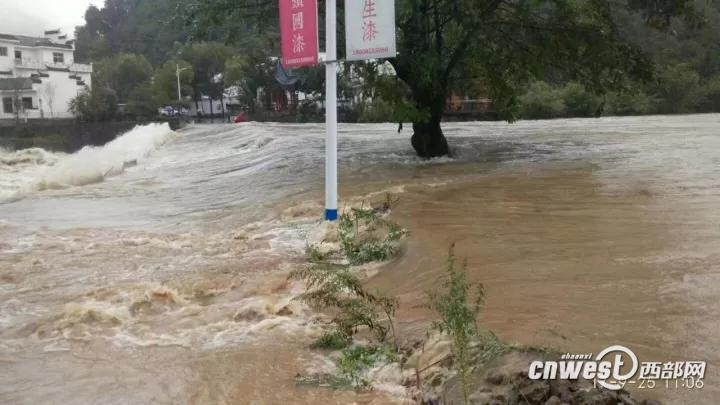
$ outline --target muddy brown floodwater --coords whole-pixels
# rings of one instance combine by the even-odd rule
[[[243,126],[195,126],[175,134],[161,127],[140,127],[107,147],[62,156],[34,149],[0,154],[0,403],[141,404],[151,403],[226,404],[336,403],[381,404],[403,401],[396,389],[361,394],[295,386],[294,374],[323,368],[325,359],[306,348],[318,332],[317,315],[291,298],[303,287],[286,280],[287,271],[301,263],[307,234],[317,228],[322,186],[322,126],[254,124]],[[544,346],[570,352],[595,353],[616,343],[632,348],[642,361],[708,361],[704,388],[636,389],[637,395],[679,404],[713,404],[718,395],[720,322],[720,115],[685,116],[485,123],[446,124],[446,131],[455,151],[453,158],[423,161],[414,158],[406,136],[396,134],[394,125],[350,125],[341,127],[341,193],[345,201],[377,198],[389,190],[401,199],[391,215],[411,232],[399,257],[382,266],[369,283],[401,297],[400,324],[406,334],[423,332],[433,317],[425,308],[426,292],[437,285],[450,244],[455,243],[457,257],[466,258],[470,279],[484,283],[487,302],[478,321],[508,342]]]

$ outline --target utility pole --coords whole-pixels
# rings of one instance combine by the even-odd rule
[[[329,221],[335,221],[338,217],[338,201],[337,192],[338,188],[337,139],[337,67],[336,22],[336,0],[326,0],[326,107],[326,151],[325,174],[326,182],[325,186],[326,206],[325,218]]]
[[[178,100],[179,102],[182,101],[181,87],[180,78],[180,71],[179,64],[176,64],[176,70],[177,86]]]
[[[186,67],[182,69],[180,69],[179,64],[176,64],[176,69],[177,85],[178,101],[180,102],[182,101],[181,84],[180,77],[180,73],[186,70],[190,69],[190,67]]]

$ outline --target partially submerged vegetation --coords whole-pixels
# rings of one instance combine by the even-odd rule
[[[342,215],[338,225],[338,248],[324,249],[319,245],[308,244],[306,251],[309,264],[292,272],[290,277],[304,281],[307,290],[297,298],[308,304],[329,314],[325,333],[311,345],[315,349],[342,350],[336,360],[339,375],[300,379],[304,383],[313,382],[338,388],[368,389],[372,386],[365,376],[366,372],[379,364],[396,362],[404,366],[413,350],[403,350],[399,347],[394,318],[399,305],[398,299],[378,291],[368,291],[354,266],[391,259],[399,250],[399,242],[407,232],[386,217],[395,201],[389,195],[381,206],[371,208],[361,207],[348,209]],[[483,364],[502,353],[503,346],[493,334],[480,334],[476,321],[484,296],[482,285],[468,283],[464,266],[458,268],[453,248],[451,248],[441,289],[431,295],[428,307],[440,314],[440,320],[433,324],[433,329],[449,338],[452,348],[451,353],[438,361],[451,363],[461,382],[466,403],[472,389],[471,378],[478,365]],[[422,396],[421,374],[432,366],[415,370],[416,386]],[[356,343],[355,336],[361,330],[369,340],[363,344]]]
[[[397,224],[384,218],[383,214],[387,212],[394,202],[389,195],[381,207],[373,208],[352,208],[341,215],[339,223],[339,235],[342,252],[352,265],[358,265],[375,261],[383,261],[389,259],[397,253],[399,240],[405,235],[406,231]]]
[[[614,397],[625,403],[651,403],[634,401],[627,392],[614,393],[595,389],[586,381],[533,381],[527,377],[527,364],[539,358],[557,358],[557,353],[548,349],[506,345],[494,333],[482,329],[476,321],[484,302],[485,294],[482,284],[470,282],[466,273],[467,263],[458,264],[453,245],[449,252],[444,273],[436,290],[428,293],[427,307],[439,316],[421,340],[400,339],[396,330],[395,315],[400,304],[397,298],[379,291],[369,291],[363,282],[363,264],[391,259],[399,250],[399,242],[406,231],[387,217],[393,201],[389,197],[383,205],[373,208],[351,208],[344,213],[336,231],[330,238],[336,244],[307,244],[308,264],[292,272],[290,277],[304,281],[306,290],[297,298],[327,314],[325,332],[310,347],[323,351],[334,361],[334,371],[296,377],[297,384],[319,386],[335,389],[368,390],[375,388],[381,375],[392,375],[395,383],[419,404],[484,404],[609,403]]]
[[[330,314],[323,333],[310,347],[317,349],[342,350],[336,362],[339,375],[301,378],[299,383],[313,383],[338,388],[367,389],[372,385],[363,375],[376,364],[396,361],[398,348],[394,320],[399,303],[397,298],[386,295],[379,291],[370,291],[363,285],[363,281],[353,266],[390,259],[398,251],[400,239],[407,233],[399,225],[386,218],[393,202],[389,195],[382,205],[372,208],[350,208],[341,215],[337,231],[338,246],[326,250],[315,244],[307,244],[306,253],[309,264],[292,272],[290,278],[304,281],[306,291],[297,297],[306,304]],[[370,344],[359,345],[354,342],[354,336],[361,330],[367,332],[370,337]]]
[[[352,337],[360,327],[366,327],[380,343],[385,341],[390,331],[395,338],[393,319],[398,303],[396,298],[384,296],[379,292],[369,292],[362,286],[362,282],[349,266],[335,263],[316,263],[308,267],[292,272],[291,277],[304,280],[308,289],[298,297],[310,306],[332,312],[327,331],[315,345],[319,347],[327,346],[336,347],[341,346],[341,342],[350,342]]]
[[[481,337],[476,322],[476,318],[484,301],[484,290],[482,284],[472,284],[467,279],[466,270],[466,263],[458,268],[454,251],[454,246],[451,246],[447,261],[447,272],[440,292],[430,292],[430,307],[440,315],[441,319],[433,324],[434,329],[451,337],[452,346],[453,367],[456,371],[461,387],[464,400],[467,404],[473,388],[472,375],[478,366],[496,357],[502,353],[502,345],[495,335],[490,333],[488,337]]]

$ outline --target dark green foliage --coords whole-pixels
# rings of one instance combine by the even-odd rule
[[[390,332],[395,341],[394,316],[399,304],[397,298],[385,296],[378,291],[371,292],[364,287],[361,280],[350,266],[375,261],[386,260],[396,253],[398,240],[406,233],[398,225],[382,217],[382,213],[386,213],[396,201],[389,194],[380,206],[373,209],[355,208],[345,212],[338,225],[338,231],[341,244],[341,251],[323,251],[316,245],[308,243],[306,247],[306,254],[311,265],[292,271],[289,278],[304,280],[306,291],[298,297],[309,305],[331,312],[330,329],[315,343],[316,347],[334,347],[347,345],[360,327],[367,327],[379,342],[384,342]],[[351,265],[344,264],[346,259]]]
[[[290,278],[303,280],[306,285],[306,292],[300,295],[299,299],[314,307],[331,311],[333,315],[330,323],[332,327],[332,333],[338,333],[349,337],[354,335],[358,328],[367,327],[373,334],[378,341],[383,342],[387,337],[388,332],[392,332],[394,339],[394,327],[393,320],[398,304],[397,299],[385,296],[378,292],[373,293],[366,290],[359,279],[348,266],[331,263],[318,263],[292,272]]]
[[[658,100],[658,104],[657,108],[659,113],[686,113],[696,110],[702,102],[702,95],[700,91],[700,78],[698,74],[687,65],[683,64],[668,66],[659,72],[657,85],[653,90],[654,95]]]
[[[186,61],[192,66],[194,74],[192,80],[193,93],[196,101],[201,95],[205,95],[217,100],[222,99],[225,86],[222,74],[225,70],[225,66],[228,59],[232,56],[233,52],[232,48],[219,43],[209,42],[196,42],[183,49],[181,53],[181,58]]]
[[[487,349],[480,350],[478,346],[480,338],[476,322],[476,317],[479,312],[484,299],[484,292],[481,284],[473,285],[468,281],[464,265],[458,268],[454,252],[454,247],[451,247],[447,261],[447,272],[443,280],[441,291],[429,293],[430,299],[430,307],[440,315],[441,319],[433,325],[438,331],[446,333],[450,336],[452,344],[453,366],[457,371],[461,386],[465,403],[468,403],[469,396],[472,391],[472,381],[471,377],[479,354],[485,354],[489,353]],[[498,346],[496,338],[492,347]]]
[[[136,88],[130,93],[127,104],[127,113],[131,116],[137,118],[151,118],[157,115],[157,105],[152,89],[148,86],[142,86]]]
[[[703,94],[703,100],[702,104],[703,111],[716,112],[720,112],[720,72],[718,75],[708,81],[705,85],[702,90]]]
[[[639,87],[657,105],[649,108],[617,104],[619,113],[638,113],[646,110],[674,112],[693,111],[718,111],[711,93],[704,90],[720,71],[720,2],[634,0],[628,3],[554,0],[535,2],[428,0],[397,0],[399,56],[391,61],[398,76],[383,75],[386,66],[373,62],[354,63],[340,76],[339,88],[342,98],[361,94],[374,102],[364,106],[359,114],[362,121],[395,121],[416,122],[417,146],[427,148],[418,152],[433,155],[447,152],[439,123],[449,92],[491,97],[501,118],[510,120],[529,115],[541,117],[557,116],[559,101],[551,98],[548,106],[520,104],[529,84],[539,79],[554,83],[575,82],[590,91],[564,95],[565,116],[592,116],[593,93],[620,92]],[[214,81],[218,73],[226,73],[224,86],[237,85],[241,88],[241,103],[254,112],[258,88],[273,86],[274,64],[270,58],[279,55],[278,1],[190,0],[106,0],[102,9],[91,5],[86,12],[86,25],[76,28],[78,62],[95,62],[102,86],[115,90],[120,101],[126,103],[138,84],[103,82],[102,73],[116,63],[103,64],[103,60],[122,54],[137,54],[156,67],[181,55],[187,59],[199,40],[212,41],[217,49],[228,43],[234,47],[217,66],[209,67],[207,53],[192,61],[194,68],[192,91],[184,88],[183,93],[197,97],[199,92],[220,99],[223,83]],[[693,78],[683,71],[679,83],[662,76],[656,86],[647,84],[652,78],[653,64],[661,65],[661,77],[667,69],[683,63],[700,76],[696,86],[675,105],[662,95]],[[321,68],[299,70],[301,90],[317,97],[323,97],[323,77]],[[163,86],[153,89],[158,106],[176,99],[166,79]],[[300,120],[314,120],[315,112],[304,109]],[[361,89],[352,85],[356,76],[363,77]],[[156,77],[171,78],[167,72],[157,71]],[[340,35],[340,54],[344,44]],[[238,55],[231,64],[228,57]],[[342,6],[337,17],[342,20]],[[320,4],[321,21],[324,9]]]
[[[572,82],[565,85],[554,87],[545,82],[539,81],[531,84],[526,93],[519,98],[520,116],[524,119],[543,119],[565,117],[591,117],[600,115],[603,111],[603,97],[594,94],[578,83]]]
[[[348,210],[341,215],[339,223],[339,233],[342,251],[351,264],[357,265],[370,262],[387,260],[397,252],[399,240],[405,235],[406,231],[397,224],[382,217],[381,213],[374,209],[361,207]]]
[[[312,348],[319,349],[337,350],[342,349],[346,347],[352,342],[352,338],[339,331],[330,330],[326,332],[311,345]]]
[[[412,116],[414,133],[412,143],[420,156],[429,157],[447,154],[449,150],[440,126],[446,100],[451,90],[482,87],[501,117],[510,120],[517,118],[519,110],[518,99],[529,82],[555,74],[566,80],[580,83],[595,93],[622,88],[628,84],[627,79],[647,80],[651,77],[652,65],[639,49],[625,40],[613,18],[613,10],[627,8],[627,4],[590,1],[557,0],[533,2],[430,0],[398,0],[396,7],[399,52],[397,58],[390,60],[399,80],[390,80],[382,93],[377,95],[394,106],[405,115]],[[209,39],[216,37],[218,31],[230,34],[223,37],[239,43],[249,37],[257,37],[265,47],[277,52],[277,31],[265,29],[277,26],[277,2],[258,0],[248,2],[187,0],[182,12],[184,21],[197,34]],[[698,20],[691,0],[667,0],[661,4],[644,0],[634,0],[628,7],[644,14],[645,23],[666,29],[676,14],[690,22]],[[378,70],[365,69],[370,79]]]
[[[120,103],[127,103],[130,99],[130,94],[140,87],[149,87],[153,74],[153,69],[151,64],[142,55],[134,54],[120,54],[101,60],[95,64],[93,79],[93,84],[114,90]]]
[[[361,346],[346,347],[341,353],[341,357],[337,360],[337,366],[340,374],[336,375],[325,374],[309,376],[300,376],[296,377],[297,385],[329,387],[333,389],[356,390],[363,390],[371,388],[370,382],[364,378],[365,372],[381,363],[385,363],[397,361],[397,356],[394,351],[385,347],[379,347],[371,346],[367,347]]]
[[[90,90],[86,88],[76,97],[70,101],[69,108],[70,112],[81,121],[92,122],[113,120],[117,115],[117,98],[116,94],[113,90],[97,85]]]
[[[183,99],[190,98],[194,96],[192,84],[194,77],[194,71],[192,66],[187,61],[181,60],[170,60],[157,69],[154,76],[152,85],[153,97],[157,107],[161,107],[178,104],[177,85],[177,67],[181,69],[180,75],[181,89]]]
[[[636,90],[632,92],[617,92],[608,94],[606,99],[607,103],[604,111],[605,115],[614,115],[618,116],[650,114],[654,112],[656,101],[641,90]]]
[[[393,351],[386,348],[355,346],[346,348],[342,352],[342,356],[338,362],[338,366],[343,377],[349,381],[350,385],[357,389],[366,389],[370,387],[370,383],[362,377],[362,373],[379,363],[392,361],[396,361],[396,355]]]
[[[577,83],[569,83],[561,89],[562,97],[565,107],[565,115],[571,117],[592,117],[601,114],[601,108],[602,98],[588,91],[581,85]]]
[[[75,59],[80,62],[94,62],[122,53],[133,53],[142,55],[153,64],[159,65],[175,55],[176,45],[185,41],[187,37],[181,23],[172,20],[176,10],[183,3],[176,0],[156,0],[148,1],[126,0],[105,0],[102,8],[91,5],[85,13],[85,25],[76,28],[76,48]]]
[[[520,115],[526,119],[544,119],[561,117],[565,115],[566,107],[561,90],[552,87],[544,82],[535,82],[529,86],[527,93],[519,98],[520,108]]]

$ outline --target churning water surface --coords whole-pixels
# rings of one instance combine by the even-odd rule
[[[303,287],[286,280],[287,272],[301,262],[306,236],[315,230],[322,211],[324,126],[309,124],[250,124],[244,125],[196,125],[175,133],[162,125],[140,126],[105,146],[66,155],[37,149],[0,152],[0,403],[39,403],[51,398],[58,403],[386,403],[401,396],[397,387],[365,395],[296,388],[292,376],[308,367],[319,367],[316,355],[305,348],[317,330],[316,315],[291,298]],[[444,125],[454,157],[425,161],[415,158],[406,133],[397,134],[395,125],[340,125],[341,195],[345,201],[373,198],[389,191],[401,198],[393,216],[412,232],[399,258],[383,267],[370,282],[401,297],[401,323],[408,334],[426,324],[431,315],[422,310],[425,294],[440,273],[449,244],[457,243],[459,256],[467,257],[471,279],[485,283],[488,301],[479,322],[511,341],[593,353],[616,343],[632,347],[643,361],[708,360],[708,383],[702,392],[655,392],[647,395],[675,402],[712,403],[720,360],[715,349],[720,341],[720,245],[720,115],[697,115],[488,123],[451,123]]]

